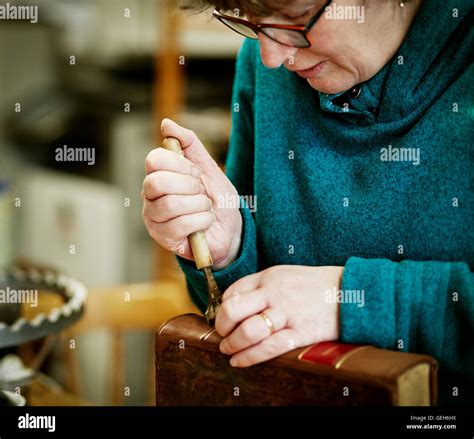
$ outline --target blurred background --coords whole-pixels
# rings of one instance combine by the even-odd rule
[[[39,397],[30,389],[30,404],[99,404],[146,405],[154,402],[154,332],[165,318],[194,309],[186,294],[184,283],[174,258],[153,244],[142,222],[140,193],[144,174],[144,160],[148,152],[162,143],[158,124],[164,116],[174,118],[183,125],[195,130],[213,156],[222,164],[225,159],[230,127],[231,92],[236,54],[243,40],[220,23],[212,21],[211,11],[195,14],[180,11],[178,1],[158,0],[23,0],[20,4],[38,6],[38,22],[0,19],[0,216],[0,267],[4,269],[19,260],[51,267],[84,283],[90,291],[81,323],[58,335],[38,371],[43,378]],[[44,339],[15,348],[25,363],[31,362],[43,347]],[[80,150],[86,154],[81,159],[66,153]],[[76,341],[74,350],[69,348],[71,339]]]

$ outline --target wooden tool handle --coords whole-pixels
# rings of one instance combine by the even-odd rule
[[[199,269],[212,266],[213,262],[205,236],[204,231],[199,231],[191,234],[188,238],[192,251],[196,266]],[[181,155],[183,154],[179,140],[171,137],[168,137],[163,140],[162,146],[166,149],[172,151]]]

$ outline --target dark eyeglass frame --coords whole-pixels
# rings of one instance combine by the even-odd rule
[[[332,0],[327,0],[324,6],[313,15],[306,25],[288,25],[282,24],[260,23],[253,23],[249,21],[224,14],[217,9],[212,12],[214,17],[232,30],[248,38],[258,39],[258,33],[261,32],[266,36],[279,44],[281,44],[289,47],[306,48],[310,47],[311,43],[308,38],[308,34],[312,28],[325,11],[328,6],[332,3]],[[264,32],[264,28],[279,29],[293,31],[299,33],[307,43],[303,46],[297,46],[280,42]],[[246,26],[256,34],[255,38],[241,33],[237,30],[229,26],[225,21],[225,20]]]

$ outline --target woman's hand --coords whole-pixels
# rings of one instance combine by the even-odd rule
[[[142,193],[144,222],[151,237],[164,248],[188,260],[194,260],[187,237],[193,232],[204,230],[206,238],[214,263],[214,269],[221,269],[230,264],[236,257],[240,249],[242,226],[242,219],[239,209],[239,200],[237,190],[209,154],[194,132],[184,128],[169,119],[163,119],[161,129],[164,137],[174,137],[180,141],[184,157],[163,148],[157,148],[150,152],[146,159],[145,168],[147,176],[144,181]],[[224,204],[230,200],[229,206]]]
[[[270,359],[297,348],[319,342],[337,340],[339,336],[339,309],[337,301],[327,299],[334,296],[325,292],[340,289],[343,267],[330,266],[320,267],[283,265],[272,267],[261,272],[244,277],[230,286],[225,292],[216,317],[216,330],[224,338],[220,345],[221,352],[232,355],[231,365],[238,367],[250,366]],[[262,312],[268,319],[261,317]]]

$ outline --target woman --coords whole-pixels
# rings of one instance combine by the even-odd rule
[[[184,159],[159,147],[147,156],[143,194],[145,223],[154,241],[177,254],[194,301],[205,310],[207,296],[203,274],[195,269],[186,236],[203,228],[213,256],[216,281],[225,293],[216,320],[217,331],[224,337],[219,349],[230,356],[231,365],[242,368],[264,361],[298,347],[325,340],[372,344],[389,349],[431,354],[440,362],[441,402],[454,404],[471,399],[474,379],[474,312],[472,216],[472,122],[469,117],[471,98],[472,11],[465,5],[442,0],[400,2],[373,1],[339,1],[335,3],[320,1],[208,0],[218,11],[213,14],[231,28],[258,41],[247,38],[238,56],[233,95],[233,125],[225,176],[195,134],[166,118],[162,123],[162,135],[179,138],[186,154]],[[250,207],[221,202],[237,196],[253,196],[259,202],[252,213]],[[288,25],[265,27],[261,24]]]

